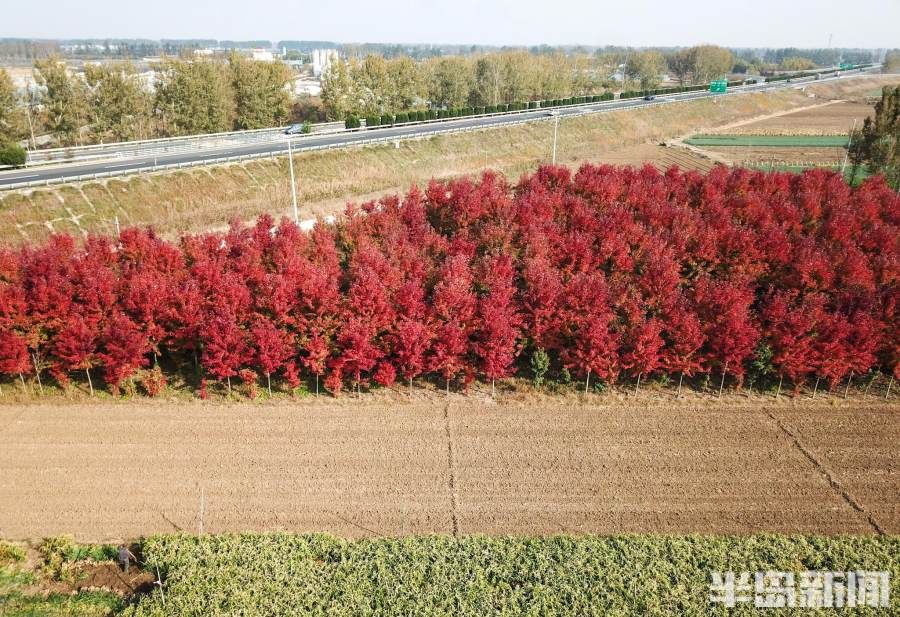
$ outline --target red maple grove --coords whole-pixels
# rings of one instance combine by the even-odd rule
[[[117,238],[53,236],[41,246],[0,247],[0,382],[51,377],[62,385],[86,379],[92,390],[100,378],[112,392],[137,383],[153,395],[166,383],[163,372],[197,371],[198,383],[228,383],[237,375],[254,395],[257,375],[271,392],[272,384],[322,383],[335,394],[347,387],[389,386],[425,377],[447,386],[529,375],[528,357],[539,349],[548,355],[551,370],[595,382],[640,381],[662,376],[679,380],[705,374],[739,385],[761,372],[799,387],[811,379],[835,387],[850,376],[876,372],[900,378],[900,198],[877,176],[852,189],[835,173],[815,169],[799,175],[717,167],[705,175],[681,170],[584,165],[574,173],[565,167],[545,166],[513,185],[495,173],[485,172],[479,180],[432,181],[426,188],[353,207],[333,225],[318,224],[307,234],[292,222],[263,216],[251,228],[235,223],[225,232],[186,236],[174,244],[146,229],[124,229]]]

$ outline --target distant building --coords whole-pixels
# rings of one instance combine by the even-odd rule
[[[269,50],[263,49],[251,49],[250,52],[250,56],[253,60],[260,61],[271,62],[275,60],[273,52]]]
[[[318,96],[321,92],[321,86],[318,80],[301,77],[297,77],[293,82],[292,92],[295,97],[306,96]]]
[[[312,53],[313,74],[316,78],[320,78],[327,70],[332,63],[338,60],[339,56],[337,50],[331,49],[315,49]]]

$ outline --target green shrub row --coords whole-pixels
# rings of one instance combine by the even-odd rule
[[[690,92],[707,90],[709,86],[707,83],[702,85],[682,86],[667,88],[662,88],[643,90],[637,90],[623,91],[619,96],[620,99],[624,99],[641,97]]]
[[[430,120],[463,117],[528,110],[550,107],[591,103],[611,100],[615,97],[610,91],[601,95],[584,96],[540,101],[514,102],[516,103],[448,109],[416,110],[401,112],[395,115],[387,114],[366,116],[366,127],[389,126],[410,122],[420,122]],[[357,117],[351,114],[345,123],[348,128],[358,128],[349,125],[350,119]]]

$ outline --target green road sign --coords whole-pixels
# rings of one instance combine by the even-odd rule
[[[851,63],[846,62],[842,62],[840,63],[839,64],[839,69],[844,70],[849,70],[855,68],[855,65]]]
[[[718,80],[714,80],[710,82],[710,86],[709,91],[715,93],[725,93],[727,90],[727,80],[723,79]]]

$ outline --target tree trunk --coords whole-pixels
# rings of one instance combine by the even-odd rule
[[[227,383],[228,393],[229,397],[231,394],[231,385],[230,376],[229,376],[225,379],[227,379]]]
[[[586,394],[587,394],[589,389],[590,375],[591,371],[588,369],[586,378],[585,393]]]
[[[849,374],[847,385],[845,389],[844,399],[845,397],[845,400],[848,396],[850,386],[852,381],[853,373],[851,370],[850,376]]]
[[[19,375],[23,390],[23,392],[27,392],[27,388],[25,382],[23,374],[20,372],[19,371]]]
[[[446,380],[446,395],[449,396],[449,382],[450,382],[449,378],[445,378]]]
[[[412,395],[413,389],[413,379],[411,375],[409,378],[409,387],[410,395]]]
[[[893,375],[890,376],[889,384],[887,390],[887,392],[885,398],[889,398],[893,381]]]
[[[319,395],[319,374],[317,373],[315,374],[316,388],[316,397],[320,396]]]
[[[267,381],[268,393],[270,397],[272,396],[272,392],[271,383],[270,373],[266,372]]]
[[[680,394],[682,387],[683,377],[684,375],[682,371],[680,374],[679,382],[676,394],[676,398],[680,398]]]
[[[820,377],[817,375],[816,381],[814,387],[814,391],[812,397],[814,399],[816,398],[817,390],[820,381]]]
[[[94,394],[91,377],[89,368],[85,369],[89,385],[89,387],[90,395],[93,396]]]
[[[40,372],[38,365],[36,354],[32,354],[32,358],[34,367],[36,372],[36,378],[39,385],[39,389],[40,395],[43,395],[42,382],[41,383]]]
[[[780,397],[781,387],[782,389],[783,378],[783,374],[780,374],[780,377],[778,387],[776,394],[776,399]]]
[[[495,396],[495,381],[496,380],[492,379],[492,398],[496,397]]]
[[[639,389],[642,373],[639,373],[638,377],[637,378],[635,390],[635,396],[637,396]]]
[[[718,394],[719,399],[721,397],[724,385],[724,382],[727,374],[728,362],[726,361],[723,371],[722,377]]]

